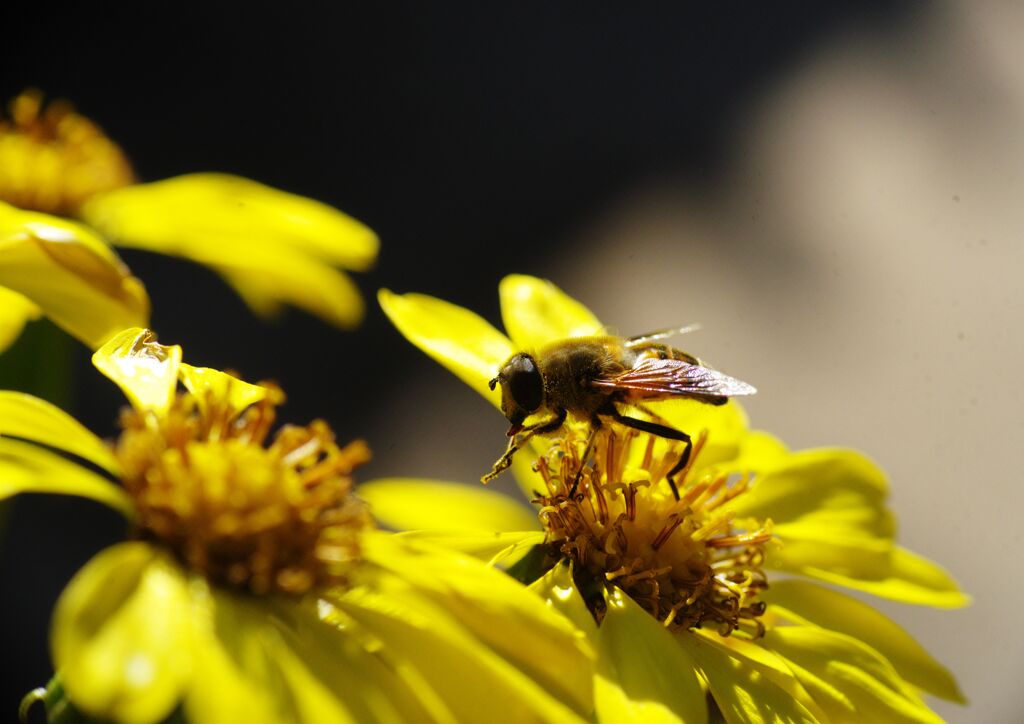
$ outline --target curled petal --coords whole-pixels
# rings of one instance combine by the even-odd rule
[[[141,411],[151,410],[158,414],[164,413],[171,404],[176,390],[182,353],[179,345],[165,346],[157,343],[155,334],[148,329],[132,328],[124,330],[107,341],[92,357],[93,364],[106,376],[118,385],[135,408]]]
[[[0,286],[0,354],[12,345],[20,335],[26,323],[40,317],[43,311],[23,295]]]
[[[122,328],[145,325],[149,315],[149,300],[142,283],[134,277],[106,243],[90,230],[76,223],[37,213],[25,211],[0,203],[0,284],[26,297],[62,328],[94,349]]]

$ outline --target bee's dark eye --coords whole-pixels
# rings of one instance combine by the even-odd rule
[[[525,354],[519,354],[508,363],[506,370],[509,391],[516,404],[527,412],[531,412],[539,408],[543,401],[543,380],[535,363],[531,357]]]

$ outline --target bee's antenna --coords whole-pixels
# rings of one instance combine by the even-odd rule
[[[488,385],[489,389],[493,391],[499,381],[498,377],[492,378],[494,379],[489,380]]]

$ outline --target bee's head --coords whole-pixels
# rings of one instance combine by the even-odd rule
[[[520,430],[526,417],[540,409],[544,399],[543,379],[533,357],[526,353],[516,353],[504,364],[495,378],[489,381],[489,387],[493,390],[500,382],[502,394],[501,410],[512,425],[508,435],[513,435]]]

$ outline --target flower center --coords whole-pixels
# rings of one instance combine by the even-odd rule
[[[123,485],[136,501],[138,536],[158,540],[172,550],[187,566],[214,581],[248,589],[257,594],[276,592],[299,595],[318,585],[344,585],[359,556],[359,532],[374,526],[366,507],[352,495],[352,470],[369,459],[369,450],[361,440],[339,449],[330,428],[321,420],[304,427],[283,426],[268,445],[264,444],[283,396],[275,388],[274,395],[235,415],[228,405],[206,397],[203,407],[192,394],[179,394],[168,412],[160,417],[127,409],[122,415],[123,431],[115,450],[123,471]]]
[[[729,475],[690,475],[706,439],[706,433],[697,440],[689,464],[676,478],[681,497],[676,501],[664,478],[682,453],[682,447],[670,442],[664,452],[655,453],[657,438],[631,430],[618,432],[607,425],[597,433],[591,460],[580,459],[586,445],[587,428],[566,426],[567,433],[535,465],[546,485],[548,494],[539,496],[540,518],[553,548],[573,562],[576,579],[599,620],[602,596],[587,595],[608,584],[617,586],[666,626],[690,628],[713,624],[724,637],[742,627],[755,638],[763,634],[762,616],[766,606],[756,596],[768,585],[762,569],[764,544],[771,539],[770,521],[751,530],[737,529],[723,505],[748,490],[750,476],[729,481]],[[576,495],[568,495],[576,481]]]
[[[94,123],[74,112],[68,103],[51,102],[44,110],[42,96],[38,91],[26,91],[9,103],[9,121],[0,117],[0,199],[21,208],[62,215],[71,215],[91,196],[133,183],[134,175],[125,154]]]

